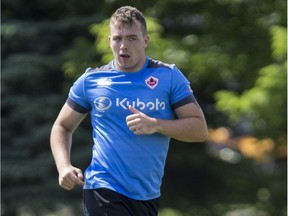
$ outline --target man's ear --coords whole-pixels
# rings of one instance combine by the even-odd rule
[[[149,36],[145,35],[147,36],[144,36],[144,41],[145,43],[144,48],[146,48],[148,46],[149,42]]]

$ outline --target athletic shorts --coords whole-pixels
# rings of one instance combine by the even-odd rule
[[[159,198],[154,199],[150,200],[141,201],[132,199],[125,196],[121,194],[111,190],[103,188],[98,189],[90,190],[83,190],[83,206],[84,216],[157,216],[159,207]]]

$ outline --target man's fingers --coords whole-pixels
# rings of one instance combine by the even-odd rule
[[[139,114],[141,112],[139,111],[135,108],[133,106],[129,105],[129,109],[133,114],[129,115],[126,117],[126,121],[129,127],[130,126],[134,124],[135,124],[136,117],[137,119],[138,117],[139,116],[134,114]]]
[[[81,170],[76,173],[78,174],[76,174],[79,179],[82,180],[84,179],[83,175]]]
[[[130,105],[129,104],[129,109],[132,113],[137,114],[141,112],[139,111],[134,107]]]
[[[74,188],[75,184],[71,183],[64,183],[63,185],[59,185],[64,189],[69,190],[72,190]]]
[[[129,110],[134,114],[129,115],[126,117],[126,121],[127,125],[131,131],[138,135],[141,134],[150,134],[156,132],[155,127],[155,123],[156,119],[155,118],[151,118],[138,110],[134,107],[130,105],[129,108]]]
[[[67,177],[60,179],[59,180],[59,185],[63,188],[67,190],[70,190],[74,188],[75,184],[71,178]]]
[[[75,175],[73,181],[77,184],[81,186],[85,185],[84,184],[83,179],[83,175],[81,170],[75,170],[74,173]]]
[[[59,175],[59,185],[63,188],[67,190],[70,190],[74,188],[76,184],[82,186],[84,185],[83,179],[84,179],[82,172],[80,169],[75,169],[62,176],[61,178]]]

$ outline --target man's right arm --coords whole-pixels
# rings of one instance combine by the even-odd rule
[[[55,160],[57,168],[59,175],[59,184],[63,189],[71,190],[77,184],[83,186],[83,175],[81,170],[77,168],[72,166],[70,159],[70,155],[72,143],[72,135],[75,130],[85,117],[87,115],[75,111],[72,109],[65,103],[60,112],[51,130],[50,141],[51,148],[53,156]]]

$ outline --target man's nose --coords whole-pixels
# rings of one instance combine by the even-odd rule
[[[127,49],[127,40],[125,39],[123,39],[120,46],[120,49]]]

